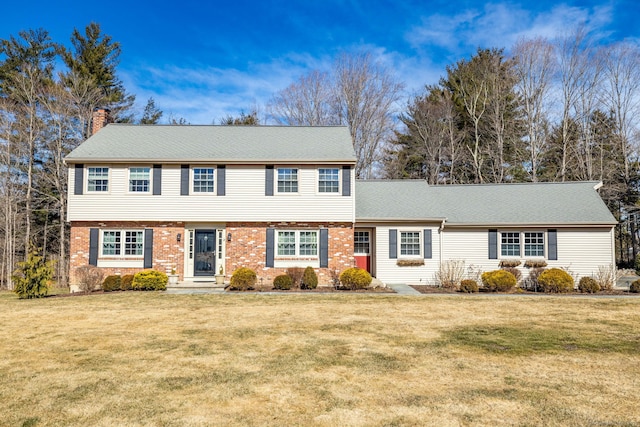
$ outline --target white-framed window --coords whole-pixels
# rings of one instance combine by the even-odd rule
[[[193,193],[215,193],[214,179],[215,169],[212,167],[194,167],[192,170],[192,176],[193,178],[192,183]]]
[[[144,234],[143,230],[102,230],[101,248],[100,255],[106,257],[123,257],[140,258],[144,256]]]
[[[400,231],[400,256],[421,256],[421,231]]]
[[[501,232],[501,256],[508,257],[517,257],[521,255],[520,246],[520,232]]]
[[[129,167],[129,192],[150,192],[150,173],[151,167]]]
[[[340,185],[340,170],[337,168],[318,168],[318,193],[339,193]]]
[[[359,255],[370,255],[370,231],[354,231],[354,254]]]
[[[298,168],[277,168],[277,193],[298,193]]]
[[[524,252],[525,256],[540,257],[544,257],[544,232],[524,232]]]
[[[318,256],[318,230],[283,230],[281,231],[277,231],[277,256],[279,257],[296,258],[294,257],[314,258]]]
[[[87,167],[87,192],[109,192],[109,167]]]

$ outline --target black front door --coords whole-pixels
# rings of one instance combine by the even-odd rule
[[[194,276],[211,276],[215,275],[215,259],[216,237],[216,230],[195,230],[194,255],[195,253],[194,272]]]

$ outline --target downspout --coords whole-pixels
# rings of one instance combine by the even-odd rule
[[[442,221],[440,226],[438,230],[439,234],[439,272],[442,268],[443,248],[443,230],[445,225],[446,219],[445,217]]]

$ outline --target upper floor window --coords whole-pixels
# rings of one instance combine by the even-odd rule
[[[525,256],[537,256],[544,257],[544,232],[524,232],[524,252]]]
[[[323,193],[339,193],[339,169],[335,168],[320,168],[319,170],[318,192]]]
[[[144,234],[142,230],[102,230],[102,244],[101,255],[108,257],[142,257],[144,253],[143,248]]]
[[[87,192],[107,192],[109,183],[109,168],[105,167],[90,167],[86,170],[88,171]]]
[[[407,256],[420,256],[420,231],[400,231],[400,255]]]
[[[318,253],[318,231],[305,231],[290,230],[286,231],[277,231],[277,255],[287,257],[317,257]]]
[[[278,168],[277,173],[277,189],[278,193],[298,193],[298,169],[294,168]]]
[[[193,193],[212,193],[215,191],[214,182],[214,168],[193,168]]]
[[[129,192],[150,192],[150,167],[130,167],[129,170]]]
[[[520,232],[501,232],[501,256],[520,256]]]

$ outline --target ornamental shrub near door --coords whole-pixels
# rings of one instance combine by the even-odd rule
[[[257,277],[256,272],[246,267],[241,267],[233,272],[232,276],[231,276],[229,289],[232,290],[245,291],[254,289],[257,281]]]
[[[147,291],[162,290],[166,290],[166,286],[168,281],[168,277],[164,272],[153,270],[145,270],[135,274],[132,283],[132,289],[135,290]]]
[[[365,289],[370,285],[372,281],[372,277],[366,270],[358,268],[353,267],[345,270],[340,274],[340,281],[342,285],[346,288],[353,290],[360,289]]]

